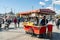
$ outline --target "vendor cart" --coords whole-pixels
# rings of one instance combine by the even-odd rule
[[[33,34],[34,34],[38,37],[47,37],[47,35],[50,39],[52,37],[52,33],[53,25],[52,24],[48,24],[46,28],[46,26],[34,26],[24,25],[24,29],[27,34],[30,34],[28,33]]]
[[[53,25],[52,24],[44,25],[44,26],[41,26],[41,25],[34,25],[35,24],[30,22],[30,19],[29,22],[24,22],[23,24],[24,24],[24,29],[26,33],[31,33],[31,34],[35,34],[37,37],[40,37],[42,34],[45,38],[47,34],[50,37],[52,36],[52,29],[53,29]],[[39,16],[41,14],[43,15],[44,14],[44,15],[56,15],[54,14],[55,13],[54,11],[51,11],[51,10],[49,11],[49,10],[46,11],[46,10],[35,10],[30,12],[26,12],[26,14],[25,13],[23,14],[24,16],[28,16],[28,18],[34,16],[35,17],[34,15],[36,15],[36,17],[38,17],[39,18]],[[32,16],[30,15],[33,14]],[[47,14],[50,13],[50,14]],[[39,13],[41,13],[39,14]],[[51,13],[53,13],[51,14]],[[28,14],[28,15],[27,15]],[[37,21],[38,22],[38,21]],[[39,24],[39,23],[38,24]]]
[[[44,25],[39,25],[41,24],[37,25],[39,24],[35,25],[34,24],[34,23],[30,21],[28,22],[24,22],[24,29],[26,33],[36,35],[38,37],[44,37],[48,36],[51,37],[52,35],[52,31],[53,25],[52,24]],[[34,16],[33,18],[35,18]]]

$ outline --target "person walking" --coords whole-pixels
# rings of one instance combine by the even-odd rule
[[[57,27],[58,16],[55,20],[55,23]]]
[[[3,19],[1,17],[0,19],[0,31],[2,27],[2,25]]]
[[[19,27],[20,21],[20,17],[21,16],[17,17],[18,29]]]
[[[8,23],[8,27],[11,23],[11,20],[9,15],[7,21]]]
[[[60,18],[59,20],[58,18],[57,22],[56,26],[57,24],[57,29],[59,29],[60,23]]]
[[[17,28],[17,18],[15,17],[13,21],[14,21],[15,28]]]
[[[5,16],[5,20],[4,21],[5,25],[4,29],[7,30],[5,29],[9,29],[9,25],[11,25],[9,23],[8,16]]]

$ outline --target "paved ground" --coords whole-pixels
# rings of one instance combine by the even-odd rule
[[[31,37],[31,35],[27,34],[26,35],[23,29],[22,24],[20,24],[20,28],[14,29],[14,24],[13,23],[10,25],[10,29],[8,31],[4,30],[0,31],[0,40],[50,40],[50,39],[39,38],[35,37]],[[60,40],[60,29],[58,30],[54,24],[53,31],[53,38],[51,40]],[[3,26],[4,28],[4,23]]]

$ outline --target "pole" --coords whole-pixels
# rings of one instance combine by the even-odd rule
[[[52,7],[55,12],[55,5],[54,1],[55,1],[57,0],[52,0]]]
[[[32,5],[32,9],[33,11],[33,7]]]

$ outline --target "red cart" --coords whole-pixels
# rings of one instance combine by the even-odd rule
[[[24,26],[24,29],[26,33],[33,33],[36,34],[38,38],[41,34],[47,34],[50,37],[52,36],[52,28],[53,28],[53,25],[51,24],[48,25],[48,27],[45,26],[29,26],[29,25]],[[47,30],[47,33],[46,30]],[[47,30],[48,29],[48,30]],[[45,36],[45,35],[44,36]]]

